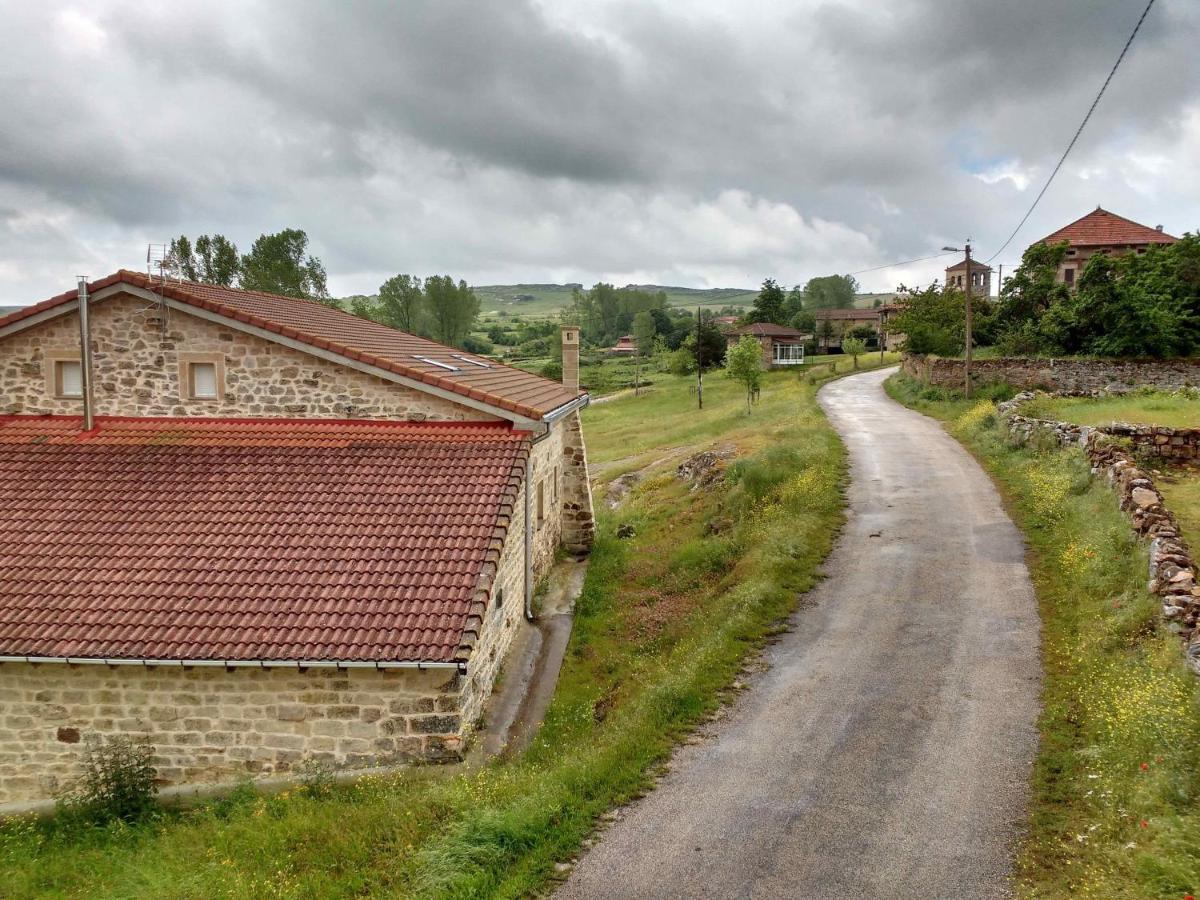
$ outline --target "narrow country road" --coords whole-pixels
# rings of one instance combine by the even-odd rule
[[[770,668],[755,679],[703,741],[682,747],[656,790],[624,812],[581,860],[557,896],[565,898],[967,898],[1008,896],[1013,849],[1024,820],[1030,767],[1035,753],[1040,675],[1038,618],[1020,537],[989,480],[972,458],[932,420],[890,401],[880,385],[889,372],[872,372],[831,382],[818,398],[848,447],[852,466],[848,521],[825,568],[828,575],[793,619],[794,628],[765,653]]]

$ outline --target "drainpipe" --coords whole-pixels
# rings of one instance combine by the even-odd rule
[[[525,616],[528,621],[533,621],[534,617],[532,605],[533,597],[533,575],[532,542],[533,535],[531,494],[532,490],[532,451],[525,461],[524,470],[524,598]]]
[[[78,304],[81,352],[80,360],[81,380],[81,389],[83,405],[83,425],[86,433],[94,430],[94,417],[92,383],[92,345],[90,333],[90,315],[87,280],[87,276],[78,276]]]

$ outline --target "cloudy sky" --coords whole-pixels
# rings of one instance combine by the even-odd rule
[[[752,286],[768,275],[787,283],[923,256],[971,236],[984,259],[1000,248],[1061,153],[1141,12],[1144,0],[848,0],[687,0],[405,0],[401,2],[0,2],[0,112],[0,305],[23,305],[72,287],[74,275],[144,267],[145,245],[183,233],[223,232],[245,249],[259,233],[292,226],[306,229],[337,293],[370,292],[391,273],[448,273],[476,283],[611,280],[699,286]],[[1024,245],[1099,205],[1176,234],[1200,228],[1200,2],[1159,0],[1076,150],[1025,229],[996,262],[1014,263]],[[937,261],[861,274],[864,290],[930,281],[945,263]]]

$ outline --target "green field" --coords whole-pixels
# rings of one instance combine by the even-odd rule
[[[1078,397],[1056,398],[1040,398],[1031,402],[1028,414],[1085,425],[1102,426],[1117,422],[1133,424],[1151,424],[1177,428],[1200,428],[1200,393],[1191,391],[1181,392],[1164,392],[1148,390],[1138,390],[1125,395],[1094,398]]]
[[[760,400],[748,416],[742,386],[717,373],[706,379],[705,410],[697,411],[690,378],[664,376],[642,397],[627,396],[585,410],[585,425],[595,484],[598,533],[558,687],[539,734],[525,753],[475,769],[423,768],[340,786],[301,786],[270,797],[247,785],[226,801],[192,811],[165,811],[149,821],[97,826],[61,821],[12,820],[0,826],[0,896],[18,898],[54,896],[185,898],[383,896],[424,897],[525,897],[542,890],[557,876],[555,864],[572,858],[604,812],[645,792],[679,740],[714,712],[749,655],[778,628],[813,581],[841,521],[845,452],[814,400],[820,378],[783,370],[766,374]],[[710,489],[694,490],[674,474],[679,459],[714,446],[732,454],[726,481]],[[636,470],[642,475],[616,510],[603,500],[610,478]],[[633,538],[617,539],[618,525],[633,526]]]

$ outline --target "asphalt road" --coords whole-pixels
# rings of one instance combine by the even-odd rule
[[[682,747],[654,792],[627,809],[580,861],[557,895],[561,898],[970,898],[1008,896],[1014,844],[1024,821],[1030,767],[1035,751],[1040,677],[1038,621],[1020,534],[1006,515],[993,485],[972,458],[932,420],[890,401],[880,385],[889,372],[873,372],[834,381],[818,397],[849,449],[852,467],[848,523],[825,567],[828,575],[793,619],[794,628],[765,653],[769,668],[753,679],[727,715],[699,742]]]

